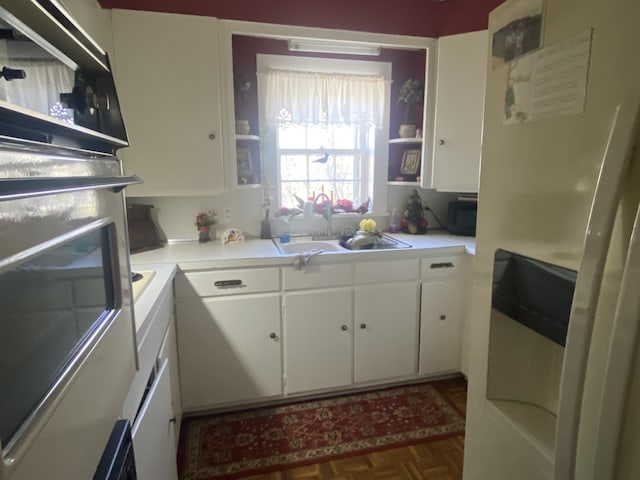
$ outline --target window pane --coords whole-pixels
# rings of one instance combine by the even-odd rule
[[[278,128],[278,137],[279,147],[282,149],[304,149],[306,137],[305,130],[306,130],[304,126],[291,124],[287,126],[282,126]]]
[[[337,202],[338,199],[344,199],[353,201],[353,205],[354,209],[358,207],[360,201],[357,197],[359,189],[359,182],[336,182],[335,186],[336,190],[334,194],[334,198]]]
[[[337,125],[333,127],[333,141],[331,144],[332,148],[341,149],[357,149],[357,140],[356,127],[352,125]]]
[[[348,179],[350,180],[355,178],[355,167],[354,169],[355,161],[355,155],[341,155],[334,157],[335,173],[335,178],[344,180]]]
[[[314,160],[324,159],[324,157],[310,156],[309,171],[309,178],[316,180],[332,180],[334,172],[334,163],[333,156],[329,154],[329,156],[325,163],[319,162]]]
[[[332,147],[331,134],[331,127],[323,125],[312,125],[314,126],[309,126],[307,130],[308,140],[307,148],[312,150],[314,149],[321,150]]]
[[[299,206],[295,196],[296,195],[304,200],[308,198],[309,194],[307,193],[309,188],[307,182],[281,182],[281,206],[290,208]]]
[[[280,175],[282,180],[307,180],[307,155],[281,155],[280,160]]]

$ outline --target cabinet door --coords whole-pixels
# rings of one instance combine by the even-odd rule
[[[414,282],[402,282],[400,283],[373,285],[355,288],[355,382],[362,382],[378,380],[415,374],[417,369],[418,325],[418,285]]]
[[[171,391],[172,417],[176,419],[174,426],[175,436],[175,447],[178,448],[182,415],[182,410],[180,392],[179,371],[176,333],[175,322],[172,316],[160,349],[158,356],[158,364],[161,365],[165,360],[168,362]]]
[[[420,360],[419,374],[427,374],[460,371],[461,339],[461,295],[459,279],[450,279],[422,284],[421,307]]]
[[[132,429],[133,444],[138,480],[178,480],[174,436],[174,423],[172,419],[171,390],[168,362],[165,360],[162,365],[139,413]]]
[[[352,381],[352,317],[353,313],[352,290],[348,288],[289,293],[284,298],[285,373],[286,377],[286,394],[349,385]]]
[[[131,147],[122,150],[120,154],[126,172],[139,174],[145,182],[128,190],[130,196],[148,196],[205,195],[224,188],[224,178],[221,133],[217,38],[217,19],[208,17],[113,9],[114,66],[117,91]]]
[[[182,300],[177,302],[177,324],[179,359],[183,410],[194,410],[217,405],[278,395],[282,394],[282,380],[280,330],[280,296],[275,294],[241,296]]]
[[[487,30],[438,38],[437,84],[435,118],[433,174],[432,187],[441,191],[466,192],[477,192],[478,188],[484,103],[484,96],[487,61],[488,35]]]

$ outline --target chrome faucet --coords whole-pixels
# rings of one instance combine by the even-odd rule
[[[325,217],[327,221],[326,237],[333,237],[332,228],[332,210],[331,201],[328,195],[323,192],[318,194],[315,198],[313,202],[313,212],[315,212],[317,203],[319,199],[324,198],[326,207],[326,212],[327,212]]]

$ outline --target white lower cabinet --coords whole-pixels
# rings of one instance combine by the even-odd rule
[[[175,442],[175,447],[177,452],[179,441],[182,416],[182,411],[180,387],[178,357],[175,321],[173,316],[165,334],[158,356],[158,365],[162,365],[165,360],[168,361],[170,384],[172,412],[172,416],[175,420],[174,424]]]
[[[314,390],[346,386],[352,383],[353,302],[351,288],[332,289],[285,293],[284,298],[284,320],[286,393],[290,394]]]
[[[418,348],[418,284],[414,281],[355,287],[355,347],[354,372],[355,382],[367,382],[411,375],[416,373]]]
[[[420,361],[419,373],[423,375],[427,374],[456,372],[460,370],[461,344],[461,322],[462,306],[460,281],[457,277],[422,283],[421,306]]]
[[[187,411],[263,398],[282,394],[280,306],[280,293],[270,294],[240,295],[235,296],[180,299],[176,301],[179,358],[183,409]]]
[[[166,358],[161,365],[133,426],[132,431],[134,453],[136,461],[137,476],[138,480],[178,480],[177,470],[174,427],[175,421],[172,410],[171,395],[171,385],[169,367],[169,362]]]

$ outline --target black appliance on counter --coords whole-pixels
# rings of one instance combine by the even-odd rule
[[[476,232],[477,210],[477,199],[473,198],[460,198],[450,202],[448,206],[448,213],[447,230],[450,234],[469,236],[475,236]]]

